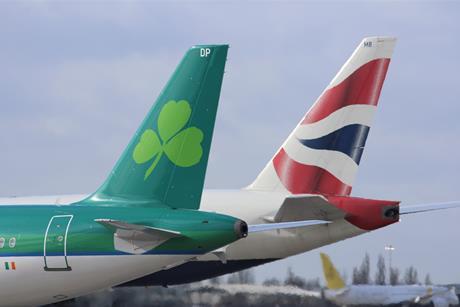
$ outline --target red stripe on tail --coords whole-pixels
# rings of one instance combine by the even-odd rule
[[[273,164],[276,172],[280,180],[286,188],[288,190],[293,194],[309,194],[316,193],[328,195],[350,195],[352,187],[345,184],[338,179],[326,170],[316,166],[306,165],[295,161],[288,156],[284,149],[280,149],[280,150],[273,159]]]
[[[377,105],[380,94],[386,74],[390,61],[387,57],[370,61],[359,68],[337,85],[325,91],[304,118],[302,124],[313,123],[325,118],[332,113],[343,107],[354,104]]]

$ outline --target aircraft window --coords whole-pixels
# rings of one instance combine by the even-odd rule
[[[4,247],[5,239],[2,237],[0,237],[0,248],[3,248]]]
[[[16,244],[16,239],[17,238],[13,237],[9,239],[9,246],[10,248],[14,248]]]

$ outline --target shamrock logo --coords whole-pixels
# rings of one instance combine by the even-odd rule
[[[158,131],[158,135],[153,129],[148,129],[143,132],[140,139],[133,152],[133,158],[136,164],[143,164],[149,161],[153,160],[150,166],[145,173],[144,181],[151,175],[164,153],[170,161],[176,165],[182,167],[189,167],[198,163],[202,157],[203,151],[201,145],[203,138],[203,133],[198,127],[191,127],[183,129],[189,120],[191,115],[191,108],[189,102],[185,100],[175,101],[170,99],[163,107],[160,112],[157,123]]]

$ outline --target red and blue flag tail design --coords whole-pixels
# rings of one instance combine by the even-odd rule
[[[317,100],[264,169],[248,188],[256,190],[277,190],[292,194],[318,194],[338,196],[345,196],[350,195],[353,184],[364,149],[366,141],[379,98],[395,44],[397,39],[390,37],[370,37],[363,40]]]

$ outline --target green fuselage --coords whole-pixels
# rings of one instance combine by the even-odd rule
[[[238,239],[234,227],[236,219],[228,216],[192,210],[183,209],[136,207],[110,207],[83,205],[62,206],[52,205],[47,206],[39,205],[24,206],[20,205],[0,206],[0,240],[3,239],[4,245],[0,250],[0,257],[17,256],[43,256],[46,248],[46,255],[61,255],[64,251],[67,256],[78,255],[102,255],[127,254],[114,249],[114,232],[94,220],[105,219],[120,220],[128,223],[170,230],[180,232],[182,236],[171,239],[145,253],[152,254],[203,254],[232,242]]]

